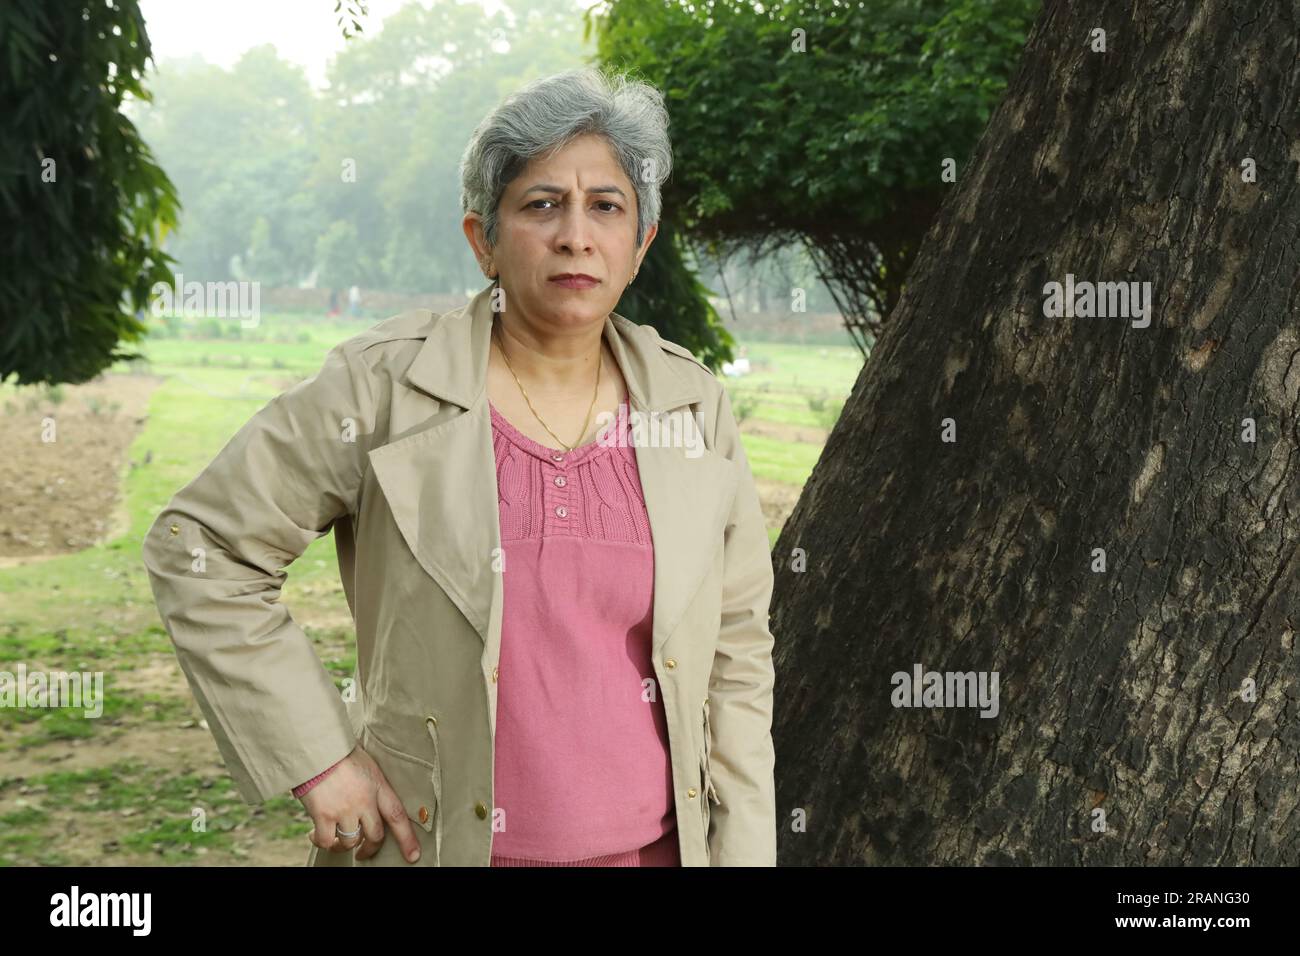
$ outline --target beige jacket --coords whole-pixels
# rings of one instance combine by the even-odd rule
[[[494,560],[501,547],[492,435],[485,385],[492,311],[489,285],[462,308],[439,316],[420,309],[399,314],[334,347],[317,374],[272,400],[246,423],[202,472],[174,496],[147,533],[142,550],[158,608],[197,701],[244,799],[253,804],[288,791],[349,754],[358,743],[374,758],[405,805],[422,846],[418,866],[488,866],[493,840],[493,762],[503,585]],[[775,865],[774,749],[770,735],[774,680],[768,614],[774,573],[760,504],[726,392],[713,372],[653,330],[611,312],[603,331],[627,384],[633,411],[699,413],[707,451],[668,444],[634,448],[654,541],[653,663],[667,718],[683,865]],[[357,640],[356,676],[337,688],[280,597],[286,567],[332,528]],[[308,865],[406,865],[391,834],[371,860],[311,849]],[[582,813],[584,781],[574,780],[574,813]]]

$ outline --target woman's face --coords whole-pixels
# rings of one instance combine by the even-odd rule
[[[604,138],[586,133],[549,157],[536,157],[506,188],[499,205],[498,243],[491,256],[506,297],[507,308],[554,328],[578,328],[601,322],[616,305],[657,229],[651,226],[640,249],[635,248],[637,208],[634,188],[617,162]],[[589,275],[596,282],[564,285],[556,277],[565,274]],[[481,243],[479,227],[469,227],[478,217],[471,212],[466,218],[466,230],[475,244]]]

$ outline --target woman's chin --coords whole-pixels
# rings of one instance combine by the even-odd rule
[[[592,300],[580,302],[574,302],[566,297],[549,296],[542,304],[541,313],[548,323],[556,327],[568,327],[577,328],[586,326],[603,320],[613,307],[614,303]]]

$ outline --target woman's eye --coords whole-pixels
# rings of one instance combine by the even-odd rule
[[[611,201],[598,201],[596,205],[612,207],[607,211],[617,211],[621,209],[618,204]],[[528,207],[541,210],[539,203],[554,203],[554,200],[546,199],[539,199],[531,202]]]

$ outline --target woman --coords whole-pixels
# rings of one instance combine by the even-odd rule
[[[318,374],[268,403],[158,516],[143,547],[155,597],[190,683],[242,794],[250,804],[294,788],[314,823],[310,865],[775,865],[774,757],[770,733],[773,678],[768,612],[773,576],[758,496],[725,391],[715,376],[684,349],[612,312],[658,231],[659,187],[671,168],[667,118],[656,90],[585,69],[538,80],[500,105],[477,129],[462,161],[464,233],[491,284],[450,314],[406,311],[335,347]],[[332,527],[357,636],[357,676],[340,694],[279,597],[285,567]]]

